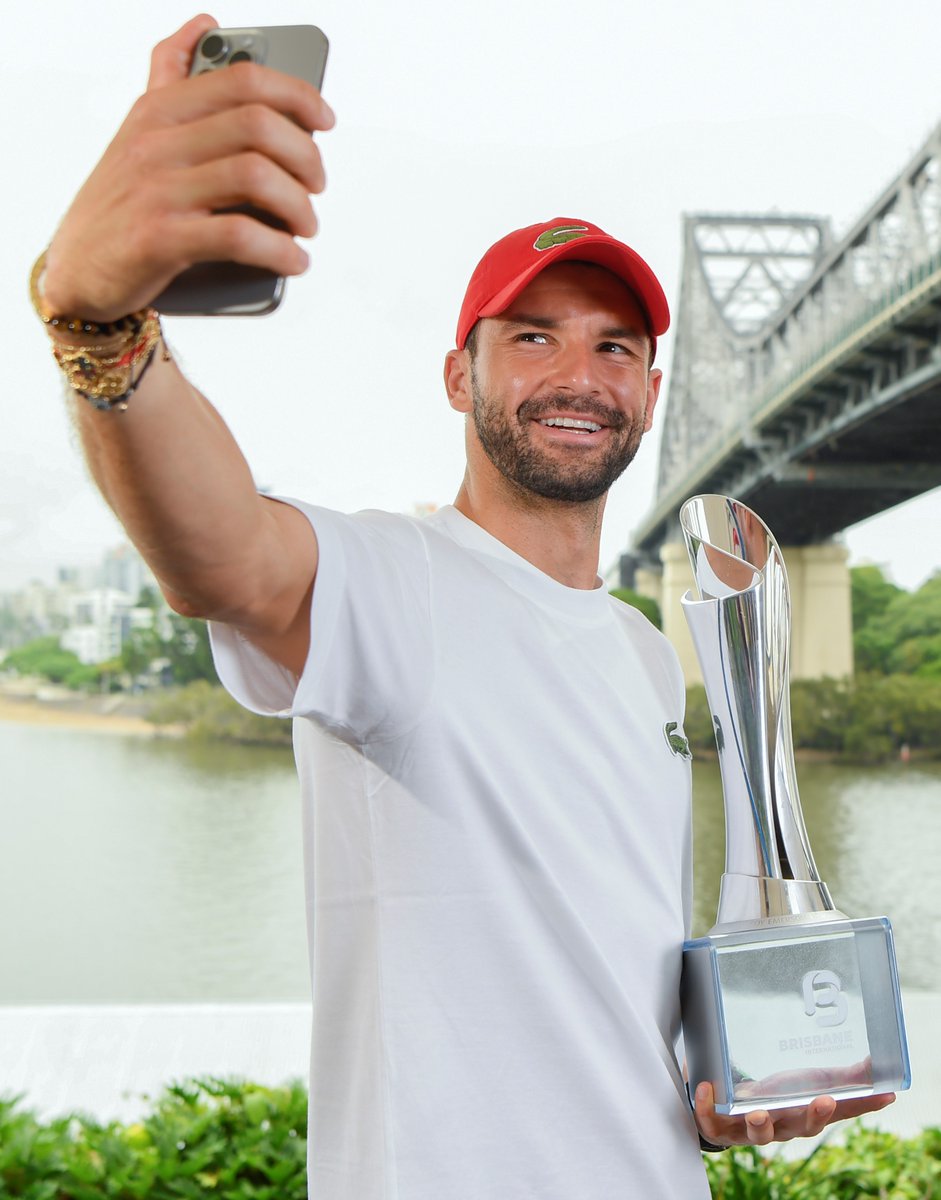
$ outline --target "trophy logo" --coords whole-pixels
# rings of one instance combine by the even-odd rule
[[[822,1091],[841,1099],[907,1089],[911,1077],[891,925],[886,917],[851,918],[837,909],[814,861],[798,795],[789,706],[790,593],[783,555],[770,530],[753,510],[728,496],[704,495],[687,500],[679,513],[696,584],[682,602],[701,667],[715,733],[724,796],[726,852],[716,923],[706,935],[684,942],[681,988],[682,1021],[690,1090],[704,1080],[713,1083],[718,1111],[729,1114],[806,1104]],[[845,1028],[806,1036],[808,1016],[823,1030]],[[803,1005],[795,1004],[796,981]]]
[[[812,970],[803,975],[802,986],[805,1012],[808,1017],[816,1015],[817,1025],[829,1027],[842,1025],[846,1021],[848,1014],[848,1002],[842,990],[842,984],[838,975],[830,970]]]

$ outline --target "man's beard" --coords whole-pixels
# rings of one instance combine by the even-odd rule
[[[605,494],[634,458],[643,434],[643,420],[633,419],[618,410],[607,407],[591,397],[557,394],[526,399],[513,417],[508,416],[500,401],[482,394],[476,378],[472,373],[473,414],[476,432],[482,447],[492,463],[505,478],[527,491],[549,500],[577,502],[594,501]],[[570,462],[543,450],[533,444],[528,435],[530,422],[561,412],[610,427],[609,445],[602,455],[592,454],[581,463],[575,458],[574,447]]]

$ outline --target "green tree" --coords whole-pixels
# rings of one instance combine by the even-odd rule
[[[902,674],[883,676],[872,674],[858,676],[853,685],[850,721],[846,731],[843,749],[853,758],[872,761],[895,757],[903,744],[928,750],[936,754],[941,750],[941,685],[935,680]]]
[[[162,642],[155,629],[151,628],[133,628],[123,642],[120,655],[120,663],[122,670],[133,677],[137,677],[147,673],[153,661],[162,657]]]
[[[872,620],[882,615],[893,599],[902,594],[903,590],[886,579],[879,566],[867,565],[851,568],[850,572],[851,584],[852,625],[854,631],[862,629]]]
[[[62,683],[73,673],[83,668],[83,664],[73,652],[62,648],[58,637],[53,635],[35,639],[10,651],[4,661],[4,668],[14,670],[23,675],[36,675],[57,683]]]
[[[154,662],[164,660],[168,665],[168,672],[173,683],[183,685],[201,679],[216,683],[218,679],[213,666],[207,627],[205,621],[189,619],[172,613],[166,615],[170,631],[168,636],[160,636],[157,623],[157,606],[155,606],[154,626],[133,629],[124,641],[121,653],[121,665],[126,672],[135,677],[146,674]]]
[[[4,669],[12,669],[21,675],[37,676],[76,690],[96,691],[105,688],[110,689],[115,686],[114,677],[122,669],[118,660],[94,664],[84,664],[72,651],[62,648],[58,636],[48,635],[31,641],[9,652],[3,662]]]
[[[941,574],[936,574],[913,594],[899,590],[879,612],[872,616],[854,635],[854,645],[857,669],[878,671],[885,674],[901,673],[941,678]]]
[[[186,684],[200,679],[215,683],[219,681],[213,665],[207,623],[201,620],[185,618],[176,614],[170,614],[171,637],[162,641],[161,654],[169,660],[172,678],[175,683]]]
[[[790,700],[793,740],[796,747],[837,752],[843,751],[847,729],[852,721],[853,683],[844,679],[823,678],[816,680],[797,680],[791,684]]]
[[[934,756],[941,754],[941,679],[915,675],[871,673],[858,673],[852,680],[842,679],[798,680],[792,684],[790,698],[794,747],[844,755],[854,761],[877,762],[897,758],[903,744]],[[691,745],[697,750],[713,748],[713,721],[702,685],[689,688],[684,728]]]
[[[136,607],[143,608],[148,608],[154,611],[160,611],[165,607],[165,603],[159,589],[152,585],[145,584],[141,588],[139,595],[136,602]]]

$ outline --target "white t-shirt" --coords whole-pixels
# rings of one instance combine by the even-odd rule
[[[349,516],[298,505],[315,527],[321,557],[313,598],[311,651],[300,682],[226,626],[213,627],[216,662],[225,686],[251,710],[295,717],[295,747],[302,788],[313,1002],[309,1163],[311,1197],[323,1200],[706,1200],[709,1193],[675,1051],[681,947],[688,926],[690,891],[690,774],[665,734],[681,727],[685,690],[669,643],[640,614],[598,590],[570,589],[549,578],[450,506],[423,520],[372,512]]]

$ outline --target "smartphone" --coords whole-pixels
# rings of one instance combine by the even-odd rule
[[[261,315],[277,309],[283,296],[286,279],[265,269],[233,262],[220,261],[195,264],[177,276],[152,303],[162,315]],[[194,54],[190,75],[202,74],[244,61],[254,61],[308,81],[321,89],[328,51],[328,40],[316,26],[302,25],[235,29],[213,29],[202,36]],[[242,205],[231,211],[243,212],[274,227],[285,228],[279,219],[250,205]]]

